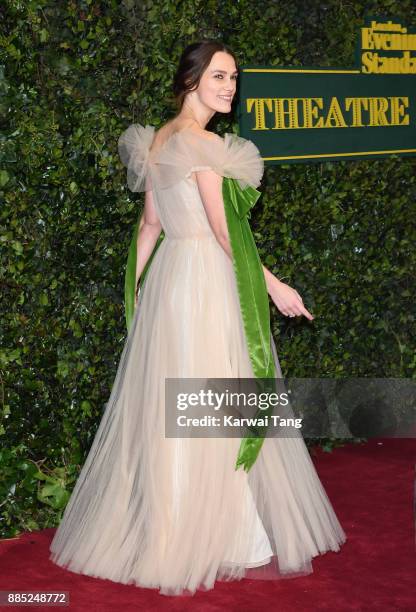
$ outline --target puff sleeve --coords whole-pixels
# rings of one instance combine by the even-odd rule
[[[182,179],[189,177],[194,171],[211,169],[221,176],[237,179],[242,189],[249,185],[256,188],[260,185],[264,170],[264,163],[259,151],[254,143],[235,134],[227,133],[223,138],[214,134],[209,138],[189,129],[185,129],[174,134],[160,153],[155,165],[158,185],[162,188],[168,187]]]
[[[118,140],[118,151],[123,165],[127,167],[127,183],[130,190],[134,192],[144,191],[150,187],[146,180],[148,176],[149,164],[149,156],[150,148],[154,138],[155,127],[149,125],[143,126],[137,123],[129,126],[121,135]]]

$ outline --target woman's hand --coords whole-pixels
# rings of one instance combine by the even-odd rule
[[[274,277],[270,284],[269,293],[273,301],[281,313],[290,317],[303,315],[310,320],[314,319],[311,313],[307,310],[303,304],[303,300],[297,291]]]

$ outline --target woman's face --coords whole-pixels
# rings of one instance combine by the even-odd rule
[[[218,51],[213,56],[209,65],[203,74],[198,85],[197,92],[200,102],[214,111],[222,113],[227,113],[231,111],[231,105],[236,91],[237,71],[234,58],[226,52]]]

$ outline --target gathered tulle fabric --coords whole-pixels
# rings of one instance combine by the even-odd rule
[[[119,154],[123,164],[127,167],[127,182],[130,189],[136,192],[144,191],[154,184],[160,189],[166,189],[189,177],[191,173],[201,170],[212,170],[221,176],[237,179],[243,189],[248,185],[259,187],[264,170],[264,163],[257,147],[250,141],[231,133],[226,133],[223,138],[213,134],[208,138],[188,127],[182,129],[172,134],[158,151],[152,152],[151,147],[155,133],[154,127],[149,125],[132,124],[120,137],[118,143]]]
[[[134,192],[139,191],[144,191],[146,188],[146,177],[148,173],[150,147],[153,141],[155,130],[153,126],[142,126],[139,124],[133,124],[120,135],[118,142],[118,151],[122,162],[127,168],[127,183],[130,190]]]
[[[213,588],[216,580],[237,580],[243,578],[274,579],[289,578],[312,573],[311,558],[330,550],[338,551],[346,537],[317,474],[301,434],[290,438],[266,438],[257,461],[249,472],[233,469],[241,438],[165,438],[165,378],[254,378],[248,353],[233,266],[211,230],[196,183],[189,177],[193,167],[215,164],[207,149],[186,130],[170,138],[152,160],[150,128],[136,133],[137,160],[127,159],[141,186],[151,173],[155,206],[165,232],[140,291],[134,317],[124,345],[113,387],[92,445],[51,545],[51,560],[69,570],[122,583],[158,589],[164,595],[191,594]],[[218,156],[215,168],[246,181],[258,181],[261,164],[258,152],[256,173],[250,146],[228,142],[235,158],[227,160]],[[175,169],[165,175],[163,188],[156,181],[158,160]],[[273,338],[270,345],[279,378],[282,374]],[[190,162],[195,158],[186,146],[196,147],[197,165]],[[174,168],[174,150],[183,161]],[[224,145],[212,141],[211,146],[219,152]]]

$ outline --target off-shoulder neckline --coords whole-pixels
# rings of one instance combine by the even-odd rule
[[[189,126],[186,126],[172,133],[158,149],[154,154],[151,150],[151,145],[153,144],[156,132],[155,126],[147,124],[147,126],[153,129],[153,138],[151,143],[149,147],[149,161],[157,163],[158,158],[173,139],[186,132],[193,134],[198,137],[207,142],[214,142],[217,140],[214,138],[212,139],[204,137],[199,134]],[[219,138],[224,142],[225,136],[223,137],[213,132],[210,132]]]

